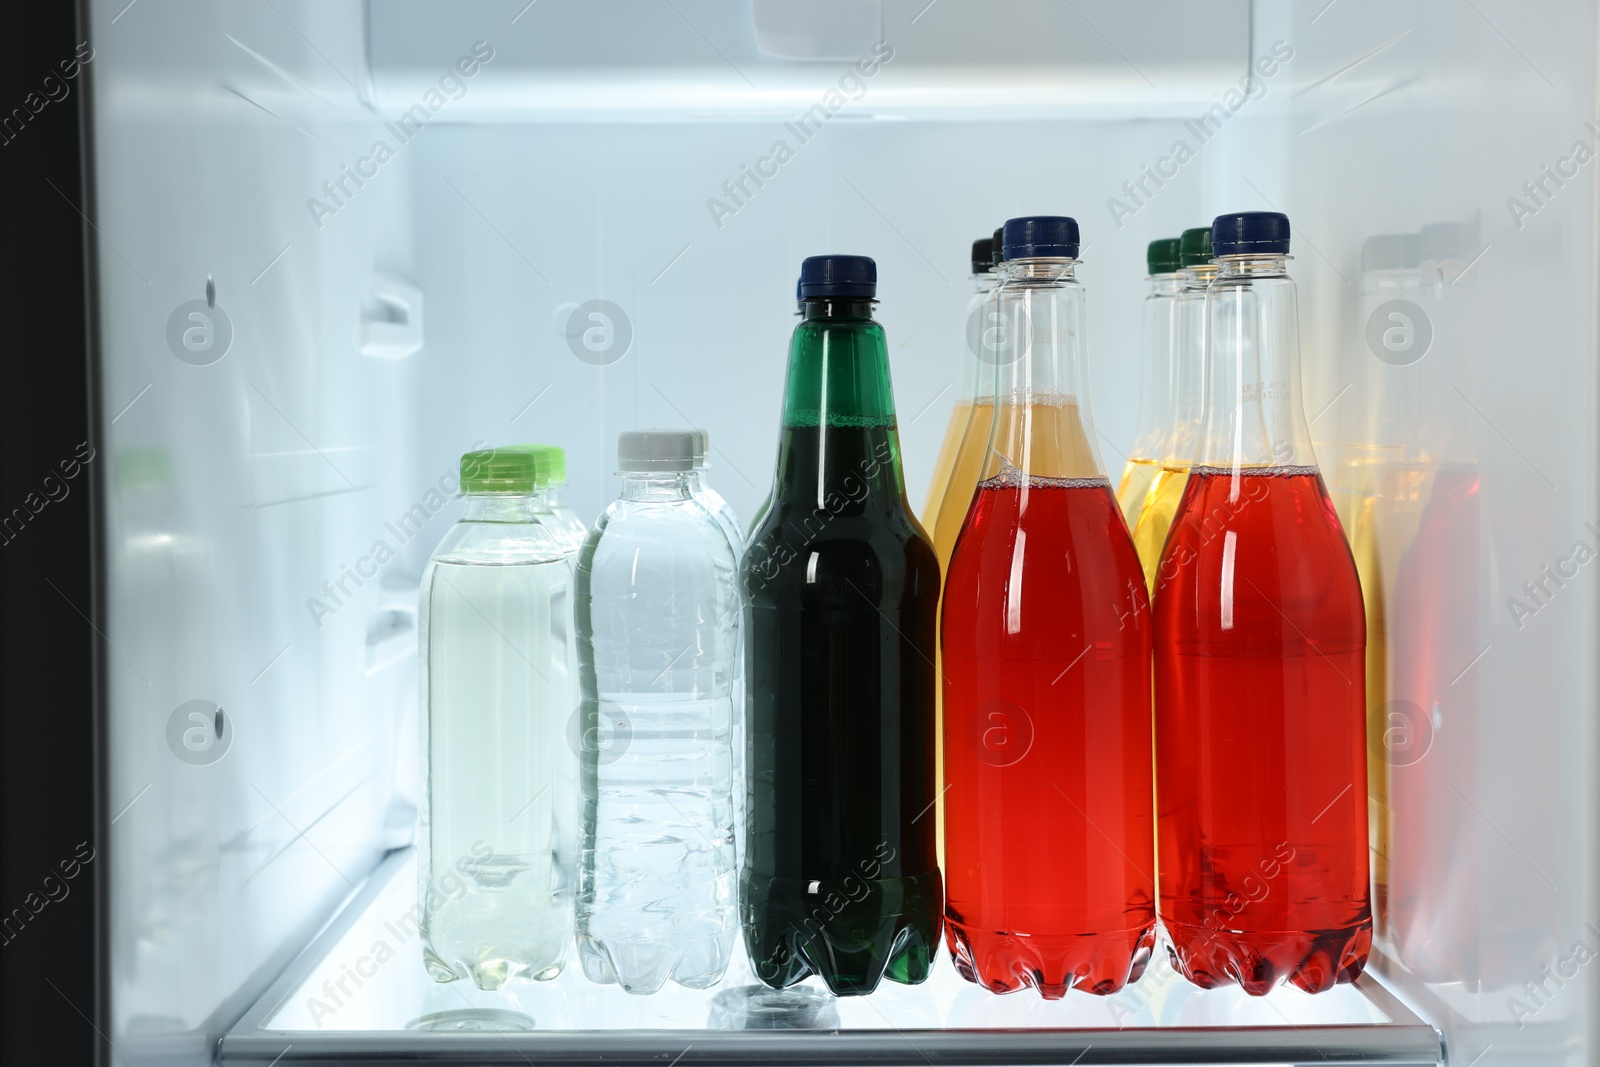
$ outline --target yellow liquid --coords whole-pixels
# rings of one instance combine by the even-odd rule
[[[1188,477],[1188,466],[1164,466],[1155,475],[1133,526],[1133,542],[1140,559],[1149,592],[1154,596],[1155,580],[1163,549]]]
[[[1126,463],[1116,495],[1118,504],[1130,529],[1134,527],[1152,483],[1161,466],[1158,460],[1146,458],[1130,458]]]
[[[952,412],[936,456],[935,465],[926,498],[922,521],[924,528],[931,536],[936,528],[938,518],[958,449],[964,435],[973,410],[972,400],[959,401]]]

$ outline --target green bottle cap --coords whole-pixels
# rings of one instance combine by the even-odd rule
[[[480,493],[532,494],[538,482],[539,459],[534,453],[515,446],[472,451],[462,455],[460,463],[460,483],[462,494]]]
[[[1180,238],[1164,238],[1149,242],[1147,249],[1147,266],[1149,275],[1173,273],[1180,269],[1179,247]]]
[[[1182,268],[1208,264],[1212,258],[1211,237],[1211,227],[1187,228],[1179,239],[1180,245],[1179,258]]]
[[[566,481],[565,450],[559,446],[537,443],[523,443],[503,447],[528,452],[537,458],[537,486],[542,489],[554,485],[564,485]]]

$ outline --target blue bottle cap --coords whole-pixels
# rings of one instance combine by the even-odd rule
[[[876,266],[873,258],[857,255],[822,255],[809,257],[803,260],[800,277],[800,297],[805,298],[845,298],[868,299],[875,297],[876,285]]]
[[[1215,217],[1211,229],[1212,253],[1214,257],[1237,255],[1287,255],[1290,250],[1290,224],[1287,216],[1277,212],[1253,211],[1226,214]]]
[[[991,259],[991,268],[1003,262],[1003,227],[995,230],[992,236]]]
[[[1008,220],[1003,226],[1003,254],[1006,261],[1022,258],[1077,258],[1079,251],[1079,228],[1075,219],[1063,216],[1032,216]]]

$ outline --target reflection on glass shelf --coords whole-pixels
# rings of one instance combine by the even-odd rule
[[[360,912],[330,947],[260,1026],[264,1031],[396,1031],[845,1030],[1136,1029],[1141,1028],[1374,1026],[1394,1021],[1358,989],[1346,985],[1314,997],[1286,987],[1263,998],[1250,998],[1236,988],[1203,991],[1174,974],[1161,952],[1139,984],[1109,998],[1075,993],[1050,1003],[1029,991],[999,997],[961,979],[942,950],[931,978],[922,986],[908,987],[885,981],[872,996],[835,999],[812,980],[786,991],[772,991],[756,982],[741,948],[721,983],[704,991],[669,985],[651,996],[636,996],[586,980],[570,949],[564,973],[549,982],[513,982],[495,992],[480,991],[467,982],[436,984],[424,972],[414,919],[416,877],[414,852],[391,858],[376,875],[383,883],[356,897]]]

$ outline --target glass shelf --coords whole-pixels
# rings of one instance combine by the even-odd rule
[[[1235,988],[1201,991],[1176,976],[1160,951],[1140,984],[1111,997],[1073,993],[1047,1003],[1030,991],[998,997],[959,978],[944,951],[927,983],[911,988],[885,981],[871,997],[833,999],[814,979],[781,993],[758,985],[741,950],[721,983],[705,991],[671,985],[648,997],[587,981],[571,952],[564,973],[551,982],[516,981],[493,993],[463,983],[434,984],[421,965],[415,925],[405,920],[415,906],[415,851],[391,854],[341,912],[221,1042],[219,1062],[229,1065],[359,1062],[366,1065],[463,1062],[529,1064],[582,1061],[674,1067],[760,1062],[772,1065],[871,1062],[877,1065],[1014,1064],[1437,1064],[1442,1057],[1439,1036],[1370,976],[1315,997],[1287,988],[1253,999]]]

